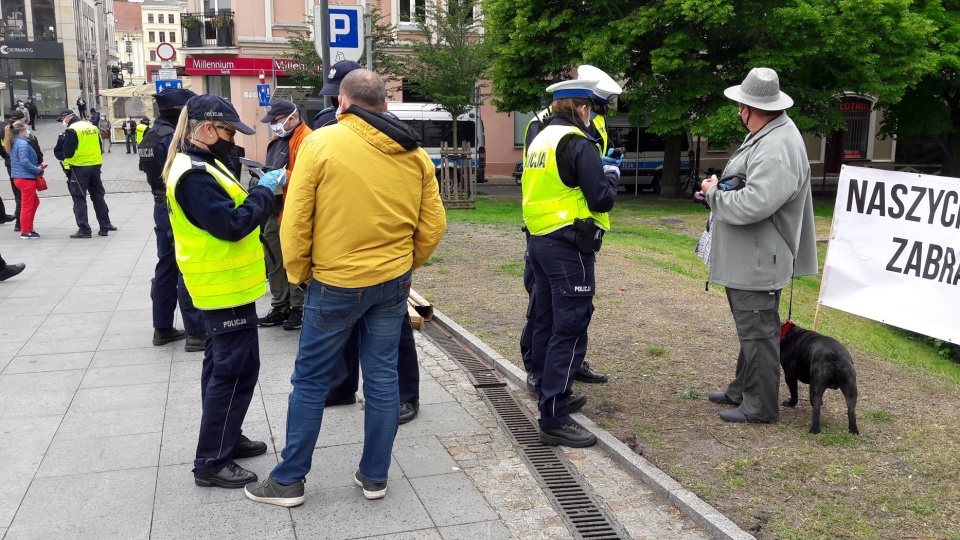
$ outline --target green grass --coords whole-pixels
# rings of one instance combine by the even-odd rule
[[[893,415],[887,411],[881,410],[875,410],[867,412],[866,416],[871,419],[876,421],[883,422],[887,422],[893,420]]]
[[[663,356],[666,352],[666,348],[659,346],[652,346],[647,349],[648,355],[655,357]]]
[[[658,267],[682,276],[705,281],[708,269],[693,252],[697,239],[670,231],[671,225],[659,223],[661,219],[707,219],[708,213],[704,207],[685,200],[663,200],[652,197],[621,197],[611,214],[612,232],[604,240],[604,250],[612,250],[625,257]],[[903,330],[861,317],[828,308],[822,308],[818,331],[835,338],[854,350],[858,349],[894,360],[902,365],[937,374],[956,384],[960,384],[960,365],[942,357],[932,345]],[[447,210],[448,221],[476,224],[484,224],[506,229],[519,229],[522,224],[522,213],[519,199],[491,199],[479,198],[475,210]],[[812,329],[820,289],[821,275],[797,278],[793,283],[793,301],[792,320],[801,326]],[[814,199],[814,214],[829,221],[833,217],[834,204],[832,200]],[[784,289],[781,304],[781,317],[786,319],[789,305],[790,287]],[[826,254],[826,243],[817,245],[821,270]],[[497,270],[512,275],[517,271],[511,264]],[[647,353],[655,356],[664,354],[666,350],[655,352],[650,348]],[[444,259],[433,257],[427,264],[441,263]],[[656,220],[653,226],[643,221]]]
[[[496,268],[496,272],[512,276],[519,277],[523,276],[524,263],[513,263],[509,264],[501,265]]]
[[[684,391],[677,394],[677,397],[683,399],[699,400],[704,397],[702,393],[695,389],[688,389]]]

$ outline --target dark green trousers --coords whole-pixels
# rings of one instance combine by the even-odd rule
[[[739,410],[751,419],[764,422],[777,422],[779,418],[779,392],[781,368],[779,363],[780,345],[779,291],[749,291],[726,288],[726,293],[736,326],[740,347],[735,377],[726,390],[726,395],[732,400],[740,403]]]

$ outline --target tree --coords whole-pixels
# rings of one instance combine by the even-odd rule
[[[824,134],[845,126],[836,106],[843,91],[870,94],[884,101],[898,102],[908,87],[929,69],[933,56],[927,44],[933,27],[926,18],[909,10],[909,0],[684,0],[621,2],[613,0],[489,0],[487,31],[495,52],[493,72],[495,103],[502,110],[530,110],[543,94],[545,81],[565,74],[570,67],[582,62],[594,64],[623,79],[631,120],[668,139],[660,196],[680,196],[680,138],[687,131],[702,135],[719,144],[743,138],[734,104],[722,95],[723,88],[740,83],[751,67],[764,66],[778,70],[782,87],[797,103],[789,113],[802,131]]]
[[[324,81],[324,71],[320,54],[317,52],[312,31],[292,31],[287,38],[287,42],[293,49],[283,57],[296,61],[296,64],[287,71],[297,87],[313,87],[318,91],[322,88]],[[374,71],[389,81],[393,78],[392,74],[395,67],[395,58],[386,51],[394,46],[393,27],[386,21],[390,20],[382,13],[378,5],[371,8]],[[307,16],[304,21],[311,29],[315,26],[313,16]],[[365,49],[362,54],[362,58],[366,57]]]
[[[408,51],[396,57],[396,74],[419,93],[436,103],[439,109],[449,112],[453,118],[453,145],[457,146],[458,132],[456,119],[479,105],[476,88],[479,81],[486,78],[490,63],[489,47],[482,37],[479,24],[474,20],[474,7],[478,4],[473,0],[449,0],[446,6],[430,1],[423,19],[419,21],[415,39],[399,44]]]
[[[909,89],[903,99],[898,102],[878,102],[877,107],[885,112],[882,133],[907,140],[926,135],[934,135],[940,137],[947,156],[941,175],[960,178],[960,2],[953,0],[931,0],[917,5],[917,12],[927,18],[936,28],[933,41],[936,58],[930,71],[915,85]]]

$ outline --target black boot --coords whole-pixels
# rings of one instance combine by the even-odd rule
[[[240,459],[254,457],[266,453],[267,449],[266,443],[259,441],[253,441],[241,434],[238,439],[237,443],[234,450],[234,459]]]
[[[163,329],[155,329],[153,339],[153,344],[156,346],[161,346],[171,342],[180,340],[186,338],[186,334],[184,331],[173,328],[167,328]]]
[[[583,361],[575,375],[575,380],[580,382],[591,383],[606,383],[608,380],[608,375],[593,371],[587,361]]]
[[[548,429],[541,429],[540,434],[540,443],[553,446],[560,445],[577,448],[589,447],[595,444],[597,440],[595,435],[573,422],[567,424],[558,428]]]

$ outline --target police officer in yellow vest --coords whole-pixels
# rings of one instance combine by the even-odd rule
[[[622,93],[622,88],[607,73],[591,65],[581,65],[577,67],[578,79],[598,81],[592,95],[593,107],[588,133],[598,141],[598,148],[604,164],[619,165],[620,161],[606,156],[608,149],[608,135],[605,123],[605,116],[612,98]],[[528,390],[536,394],[537,381],[532,372],[531,353],[532,332],[529,318],[534,306],[534,278],[532,269],[529,264],[529,256],[525,253],[524,286],[529,296],[528,309],[528,318],[521,334],[520,345],[521,354],[527,374],[526,383]],[[523,156],[537,134],[553,120],[553,110],[549,107],[535,115],[526,126]],[[607,375],[593,370],[587,361],[583,361],[575,375],[576,381],[587,383],[606,383],[608,379]],[[569,405],[576,408],[582,407],[587,397],[582,393],[571,394]]]
[[[609,211],[614,207],[619,179],[619,169],[615,166],[603,166],[595,141],[587,132],[596,80],[571,80],[554,84],[546,89],[553,94],[552,110],[555,118],[534,139],[527,150],[522,181],[522,208],[525,225],[530,235],[527,251],[535,282],[534,289],[535,302],[530,316],[532,372],[538,382],[540,439],[543,444],[585,447],[596,443],[596,437],[574,422],[569,415],[573,380],[586,354],[587,330],[593,310],[592,300],[595,289],[594,265],[604,232],[610,229]]]
[[[89,192],[99,226],[98,235],[107,236],[110,231],[116,231],[109,218],[109,209],[105,200],[105,192],[101,177],[102,153],[101,140],[98,127],[85,120],[81,120],[73,109],[66,109],[61,112],[59,119],[66,128],[59,138],[54,149],[55,157],[62,162],[62,166],[67,176],[68,189],[73,201],[74,212],[78,230],[69,238],[92,238],[92,231],[88,219],[86,195]]]
[[[139,123],[136,128],[136,135],[135,137],[138,148],[142,141],[145,133],[150,127],[150,121],[148,117],[143,117]]]
[[[233,106],[221,97],[207,94],[190,98],[180,115],[170,147],[164,169],[167,202],[174,239],[176,260],[195,306],[204,311],[207,336],[201,377],[202,417],[193,472],[196,485],[206,487],[240,488],[258,479],[256,475],[235,463],[234,459],[253,457],[266,452],[267,444],[242,436],[241,427],[257,382],[260,364],[255,301],[266,292],[264,252],[260,240],[260,226],[268,217],[274,201],[274,190],[285,182],[285,170],[270,171],[248,192],[232,173],[231,153],[236,132],[253,135],[255,131],[242,122]]]

